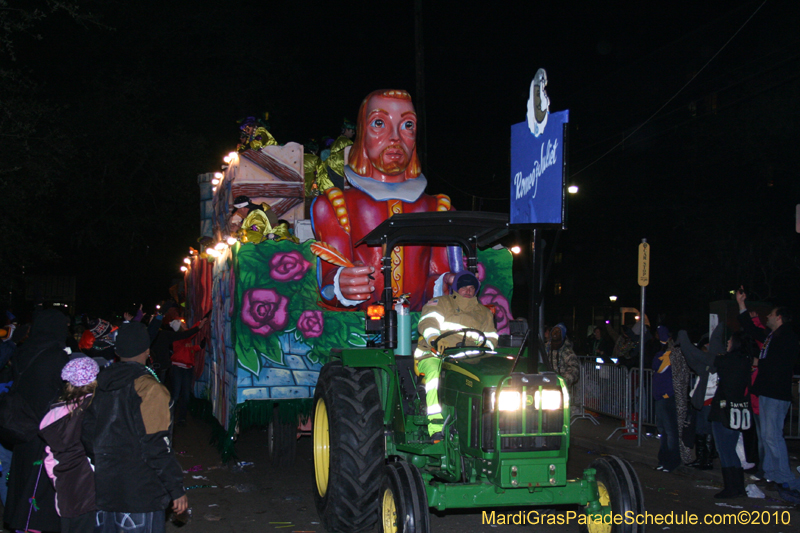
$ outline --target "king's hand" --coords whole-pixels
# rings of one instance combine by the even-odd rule
[[[350,267],[341,267],[338,277],[338,288],[341,293],[347,300],[364,301],[370,298],[375,289],[375,281],[372,275],[375,271],[374,267],[370,266],[364,266],[361,261],[355,261],[356,266]]]

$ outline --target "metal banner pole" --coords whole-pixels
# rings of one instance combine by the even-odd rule
[[[644,355],[645,333],[645,293],[646,289],[643,285],[641,288],[640,315],[640,336],[639,373],[638,398],[639,402],[638,411],[638,431],[637,446],[641,446],[642,442],[642,421],[644,417],[642,412],[642,408],[645,402],[642,397],[643,390]]]
[[[541,331],[539,326],[540,322],[541,282],[541,263],[543,257],[541,247],[541,230],[534,228],[531,232],[531,247],[532,269],[531,288],[529,306],[529,328],[533,330],[531,335],[528,338],[528,373],[534,374],[538,373],[538,368],[540,353],[540,347],[539,340]]]
[[[637,396],[639,404],[637,408],[638,418],[637,446],[641,447],[643,435],[643,408],[645,403],[642,397],[643,392],[644,354],[646,320],[645,317],[645,293],[646,287],[649,283],[649,257],[650,253],[649,246],[646,239],[642,239],[639,249],[638,283],[641,287],[640,316],[639,322],[640,328],[639,381],[639,387]]]

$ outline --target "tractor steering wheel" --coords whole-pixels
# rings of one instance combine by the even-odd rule
[[[472,332],[479,334],[479,342],[476,342],[475,346],[481,348],[486,345],[487,339],[485,333],[480,330],[473,328],[462,328],[457,330],[448,331],[438,336],[431,341],[430,345],[434,352],[438,354],[441,353],[439,346],[440,341],[452,335],[463,334],[464,336],[462,340],[457,347],[463,347],[466,345],[467,333]]]

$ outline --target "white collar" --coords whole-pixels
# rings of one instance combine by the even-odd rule
[[[365,193],[375,200],[382,201],[397,199],[406,202],[416,202],[424,192],[427,185],[427,181],[424,175],[420,174],[417,178],[395,183],[380,182],[371,178],[358,175],[347,164],[344,168],[346,178],[353,187]]]

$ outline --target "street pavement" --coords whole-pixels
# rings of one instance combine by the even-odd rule
[[[657,455],[660,444],[659,440],[655,434],[651,433],[655,428],[644,426],[644,432],[645,436],[639,444],[636,434],[628,434],[619,420],[608,417],[596,415],[587,415],[587,417],[578,419],[574,418],[571,427],[571,441],[574,445],[603,454],[611,454],[626,458],[630,462],[653,468],[657,466]],[[706,479],[712,482],[722,483],[722,476],[718,458],[714,463],[714,470],[703,471],[684,466],[680,467],[675,474],[691,479]],[[790,465],[793,472],[798,473],[797,469],[800,465],[800,439],[790,439],[786,441],[790,459]],[[745,474],[746,483],[758,483]],[[593,424],[592,419],[598,422]]]
[[[292,468],[278,469],[269,465],[266,430],[252,427],[240,436],[237,443],[238,458],[223,464],[214,446],[209,444],[210,428],[207,423],[190,419],[188,426],[175,428],[175,450],[184,469],[192,515],[185,521],[169,521],[167,530],[172,533],[178,530],[206,533],[228,531],[240,533],[263,532],[322,533],[313,500],[313,462],[310,437],[303,437],[298,442],[297,460]],[[721,490],[722,482],[717,459],[714,470],[703,472],[684,466],[671,474],[655,471],[658,442],[657,438],[647,438],[639,447],[636,440],[618,439],[619,431],[607,438],[619,425],[619,421],[598,416],[598,426],[585,419],[575,420],[572,425],[568,476],[577,477],[600,455],[611,454],[625,458],[633,464],[643,489],[646,509],[652,514],[693,513],[699,516],[744,513],[772,523],[764,525],[649,525],[649,531],[693,531],[714,533],[751,530],[786,533],[797,530],[800,519],[800,511],[793,505],[780,500],[777,493],[768,491],[765,499],[742,498],[715,501],[713,494]],[[507,527],[518,530],[518,526],[483,523],[482,509],[435,512],[431,515],[432,532],[463,533],[497,531]],[[793,468],[797,467],[800,442],[788,441]],[[575,522],[563,525],[547,526],[547,530],[576,531]],[[575,505],[552,509],[554,514],[565,516],[568,511],[579,511]],[[542,530],[542,526],[528,525],[521,530],[533,531]],[[497,509],[503,512],[515,512],[520,509]],[[775,525],[776,518],[784,523]]]
[[[175,428],[174,444],[178,459],[185,472],[184,484],[187,488],[191,513],[181,517],[171,517],[167,525],[168,533],[214,533],[218,532],[255,533],[324,533],[315,509],[313,493],[313,464],[311,439],[305,436],[298,441],[297,459],[291,468],[272,467],[268,459],[267,434],[264,428],[252,428],[240,434],[236,447],[238,457],[223,464],[215,445],[210,443],[211,429],[209,423],[190,417],[187,425]],[[800,510],[794,505],[781,500],[777,492],[768,490],[763,482],[757,483],[767,495],[765,499],[743,498],[716,500],[712,496],[721,489],[722,482],[717,459],[714,470],[704,472],[683,466],[671,474],[655,471],[658,442],[656,438],[646,438],[639,447],[636,440],[618,438],[619,421],[599,416],[597,426],[587,419],[574,420],[572,425],[568,477],[580,477],[584,469],[604,454],[612,454],[629,460],[637,473],[643,491],[646,511],[654,515],[682,516],[686,513],[717,519],[740,517],[743,512],[752,523],[745,525],[683,525],[673,524],[647,525],[649,531],[726,533],[732,531],[750,531],[782,533],[797,531],[800,523]],[[516,513],[521,509],[490,508],[431,512],[431,529],[438,533],[462,533],[502,531],[505,527],[517,532],[521,526],[486,523],[483,512]],[[800,464],[800,441],[788,441],[793,470]],[[555,517],[581,512],[577,506],[563,506],[548,511]],[[575,521],[566,524],[547,526],[547,530],[576,532]],[[542,526],[526,525],[522,531],[545,530]]]

